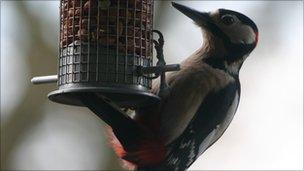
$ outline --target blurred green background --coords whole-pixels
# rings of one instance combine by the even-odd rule
[[[122,169],[116,157],[107,145],[103,122],[93,115],[88,109],[52,103],[46,97],[47,93],[55,89],[56,85],[42,85],[34,86],[30,84],[30,78],[39,75],[51,75],[56,73],[59,23],[59,1],[1,1],[1,169],[6,170],[102,170],[106,169],[117,170]],[[260,40],[258,46],[245,63],[240,75],[242,86],[242,93],[240,105],[234,120],[223,137],[191,166],[190,170],[213,169],[270,169],[274,170],[285,169],[303,169],[303,1],[178,1],[200,10],[211,11],[220,8],[225,8],[239,11],[249,16],[257,23],[260,33]],[[180,62],[201,46],[202,42],[202,37],[199,29],[187,18],[172,8],[169,1],[155,1],[155,29],[161,30],[165,36],[165,56],[169,64]]]

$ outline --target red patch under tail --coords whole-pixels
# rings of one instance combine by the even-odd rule
[[[165,159],[166,155],[166,151],[164,143],[162,142],[160,138],[158,138],[153,135],[149,136],[145,136],[145,139],[141,139],[138,143],[136,150],[129,151],[125,151],[125,150],[119,141],[116,137],[111,129],[110,129],[106,132],[108,132],[110,143],[115,152],[119,157],[123,159],[123,166],[127,168],[128,169],[134,169],[135,167],[150,166],[155,165],[162,162]]]

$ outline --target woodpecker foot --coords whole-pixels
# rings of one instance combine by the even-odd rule
[[[157,64],[155,65],[160,66],[165,66],[166,64],[163,53],[164,39],[163,35],[160,31],[156,30],[151,31],[159,35],[158,41],[157,41],[153,39],[153,43],[155,44],[156,56],[158,60]],[[160,76],[160,86],[158,94],[161,98],[169,94],[170,92],[170,88],[166,81],[166,76],[165,72],[160,72],[162,73],[156,73],[156,75]]]
[[[154,42],[156,52],[157,54],[156,56],[158,60],[157,65],[166,65],[166,61],[165,63],[163,52],[164,40],[163,34],[161,32],[157,30],[153,30],[152,32],[158,34],[159,37],[158,40],[153,39],[153,44]]]

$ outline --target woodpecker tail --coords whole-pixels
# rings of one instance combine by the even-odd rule
[[[111,103],[108,99],[98,96],[94,93],[87,93],[81,95],[81,99],[84,104],[93,112],[110,126],[112,130],[110,132],[110,142],[118,156],[134,165],[138,167],[153,165],[159,163],[164,160],[166,152],[165,150],[165,146],[161,139],[156,132],[152,130],[140,123],[134,120],[122,111],[116,105]]]

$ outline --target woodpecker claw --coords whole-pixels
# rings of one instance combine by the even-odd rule
[[[155,45],[155,49],[157,53],[156,57],[157,57],[158,60],[157,65],[166,65],[166,61],[165,63],[163,52],[164,40],[163,34],[160,31],[156,30],[151,31],[159,35],[158,41],[154,39],[153,38],[153,42]]]
[[[161,46],[165,45],[164,44],[164,38],[162,33],[158,30],[152,30],[152,32],[158,34],[159,38],[158,41]]]
[[[165,66],[166,64],[163,53],[164,39],[163,35],[160,31],[156,30],[153,30],[151,31],[159,35],[158,41],[157,41],[153,39],[153,43],[155,44],[155,49],[157,54],[156,56],[158,60],[157,65],[160,66]],[[166,77],[165,72],[161,72],[163,73],[159,73],[157,74],[161,74],[160,83],[160,88],[158,94],[160,97],[164,97],[166,95],[170,92],[170,88],[167,83],[166,81]]]

